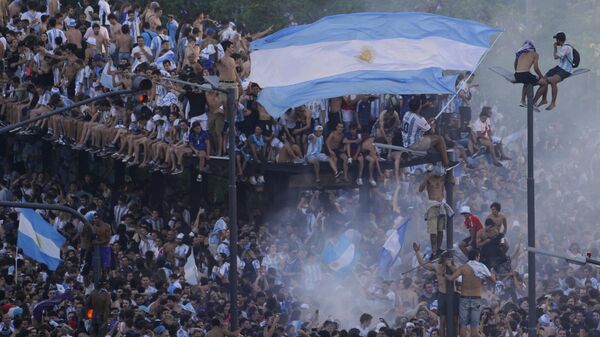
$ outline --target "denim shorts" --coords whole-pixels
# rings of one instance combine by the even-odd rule
[[[461,297],[459,303],[459,322],[461,326],[478,327],[479,323],[481,311],[481,297]]]

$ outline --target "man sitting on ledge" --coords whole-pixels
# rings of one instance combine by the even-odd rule
[[[424,117],[420,115],[422,104],[419,97],[415,95],[409,102],[409,110],[404,116],[402,122],[402,134],[404,145],[405,147],[415,151],[427,151],[434,148],[441,154],[442,164],[447,171],[459,165],[459,162],[453,161],[449,161],[447,154],[447,146],[442,136],[431,134],[432,127]]]

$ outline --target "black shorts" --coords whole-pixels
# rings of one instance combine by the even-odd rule
[[[528,84],[537,85],[539,80],[537,77],[529,72],[516,72],[515,74],[514,72],[515,82],[517,83]]]
[[[558,66],[556,66],[548,71],[545,76],[548,78],[554,76],[554,75],[558,75],[560,77],[561,81],[571,76],[571,73],[570,73],[563,69]]]
[[[437,312],[438,316],[446,316],[448,310],[447,301],[447,295],[443,293],[437,292],[438,307]],[[459,294],[455,292],[453,297],[453,301],[454,315],[458,315],[459,309],[459,302],[460,294]]]

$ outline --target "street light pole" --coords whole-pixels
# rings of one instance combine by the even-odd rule
[[[228,134],[228,150],[229,154],[228,177],[228,188],[230,228],[230,261],[229,276],[231,329],[234,331],[238,329],[238,305],[237,300],[238,276],[237,267],[238,245],[237,201],[236,171],[235,150],[236,143],[235,128],[236,113],[237,109],[236,103],[237,93],[237,88],[226,88],[227,98],[227,111],[229,123]]]
[[[228,173],[228,199],[230,236],[229,239],[230,244],[229,277],[230,317],[230,327],[234,332],[238,327],[238,305],[237,301],[238,285],[237,261],[238,251],[238,232],[237,209],[237,192],[235,152],[236,142],[235,123],[237,112],[237,106],[236,102],[238,95],[238,89],[234,87],[223,88],[219,86],[219,78],[215,76],[204,76],[207,83],[201,84],[190,82],[172,78],[164,78],[164,80],[184,85],[194,86],[203,91],[209,91],[213,90],[222,93],[226,95],[226,112],[229,124],[228,131],[228,150],[229,154]]]
[[[527,186],[528,238],[528,247],[535,247],[535,199],[534,162],[534,118],[533,85],[529,84],[527,87],[527,147]],[[528,314],[528,323],[529,321],[528,334],[529,337],[536,337],[536,325],[537,321],[536,304],[536,278],[535,253],[529,249],[528,254],[528,303],[529,307]]]

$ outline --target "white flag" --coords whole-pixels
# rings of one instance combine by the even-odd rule
[[[193,285],[197,285],[198,283],[198,272],[196,264],[193,250],[192,250],[184,266],[184,274],[185,280],[188,284]]]

